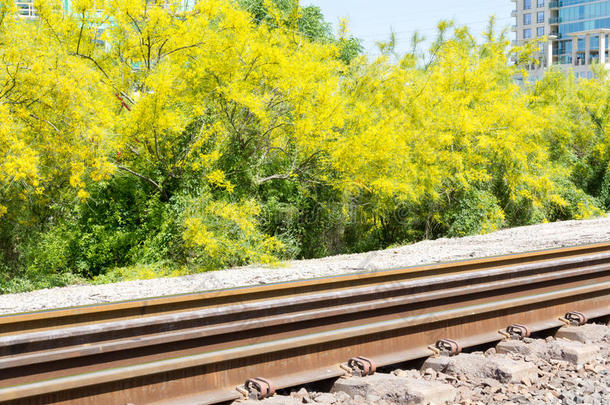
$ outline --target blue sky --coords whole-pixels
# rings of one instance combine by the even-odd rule
[[[418,1],[412,0],[301,0],[301,5],[315,5],[321,8],[327,20],[333,23],[336,29],[340,18],[348,17],[351,34],[363,39],[367,53],[376,53],[375,42],[387,40],[391,29],[395,31],[398,39],[397,50],[403,52],[409,49],[410,39],[414,31],[418,31],[429,40],[434,37],[436,24],[442,19],[454,19],[457,23],[469,26],[478,39],[485,28],[490,15],[495,15],[498,20],[498,26],[503,28],[514,24],[514,18],[509,17],[511,12],[515,7],[515,3],[508,0],[422,0]]]

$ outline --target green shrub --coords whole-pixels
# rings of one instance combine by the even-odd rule
[[[446,221],[448,225],[448,229],[446,235],[452,237],[459,237],[468,235],[489,233],[497,230],[503,227],[505,223],[505,215],[499,204],[498,200],[494,195],[487,191],[474,189],[467,192],[457,205],[446,214]]]
[[[605,208],[606,212],[610,210],[610,165],[605,172],[601,186],[600,194],[599,198],[601,206]]]

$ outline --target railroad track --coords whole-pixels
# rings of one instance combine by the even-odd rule
[[[610,243],[553,250],[277,284],[1,316],[0,321],[0,404],[211,404],[238,399],[246,395],[263,396],[273,391],[267,384],[277,389],[344,375],[352,369],[365,373],[370,371],[369,360],[380,367],[431,355],[434,351],[458,345],[466,347],[502,340],[507,329],[517,334],[520,328],[509,325],[524,325],[531,331],[551,329],[564,325],[566,312],[576,319],[582,314],[590,318],[610,315]]]

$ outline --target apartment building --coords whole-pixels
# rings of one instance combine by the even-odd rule
[[[541,77],[549,66],[558,65],[562,70],[571,71],[578,77],[590,78],[593,74],[591,68],[594,63],[608,64],[608,35],[610,31],[610,1],[604,0],[511,0],[516,3],[516,7],[512,14],[516,19],[516,24],[512,27],[516,34],[516,43],[520,44],[538,38],[544,38],[539,56],[539,63],[528,66],[531,78],[535,80]]]

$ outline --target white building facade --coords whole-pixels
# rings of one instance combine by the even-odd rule
[[[516,43],[520,44],[538,38],[545,38],[539,58],[539,63],[528,66],[531,78],[535,80],[541,77],[546,69],[552,65],[558,65],[562,70],[571,71],[578,77],[589,78],[593,77],[592,64],[608,64],[608,35],[610,31],[610,0],[511,0],[517,4],[512,16],[516,18],[516,24],[512,27],[516,34]]]

